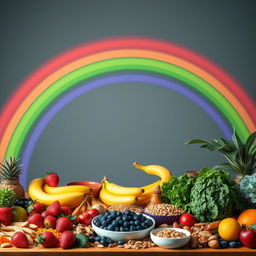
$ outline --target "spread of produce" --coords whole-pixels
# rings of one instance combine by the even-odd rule
[[[19,177],[22,165],[18,159],[11,157],[0,163],[0,246],[7,249],[11,247],[24,248],[42,247],[47,248],[59,247],[64,249],[98,247],[96,248],[115,247],[130,249],[145,249],[158,246],[164,248],[203,248],[207,247],[215,249],[235,248],[243,246],[256,249],[256,172],[256,132],[250,135],[246,141],[242,142],[234,131],[232,140],[216,139],[209,141],[198,139],[189,141],[185,144],[202,144],[201,147],[211,151],[218,151],[223,154],[227,162],[221,165],[217,165],[211,168],[205,167],[197,171],[187,171],[183,175],[176,177],[165,167],[158,165],[142,165],[135,162],[134,167],[148,174],[158,176],[159,180],[151,184],[140,187],[125,187],[114,183],[105,176],[101,182],[82,181],[78,182],[72,182],[65,186],[59,186],[59,176],[55,173],[47,173],[45,177],[38,177],[30,182],[27,194],[19,182]]]

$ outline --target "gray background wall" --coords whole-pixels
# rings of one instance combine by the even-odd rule
[[[0,0],[0,107],[28,74],[37,68],[45,61],[63,51],[82,43],[106,37],[131,35],[148,36],[172,41],[192,49],[206,56],[222,67],[246,88],[252,99],[256,97],[255,83],[256,35],[256,1],[248,0],[192,0],[157,0],[153,1],[139,0],[122,1],[118,0],[99,1],[77,0],[46,0],[42,1],[26,0]],[[208,139],[221,136],[221,131],[204,111],[183,96],[166,89],[146,84],[124,83],[96,89],[82,96],[67,106],[57,114],[44,131],[31,158],[28,180],[43,175],[46,171],[55,170],[60,174],[62,184],[76,180],[100,180],[105,174],[114,182],[125,185],[143,185],[156,179],[132,168],[132,162],[136,160],[144,164],[160,164],[169,168],[176,176],[187,170],[210,166],[224,161],[218,154],[205,152],[196,146],[184,146],[184,142],[192,138],[203,137]]]

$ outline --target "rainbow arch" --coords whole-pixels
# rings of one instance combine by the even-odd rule
[[[123,38],[108,39],[79,46],[64,53],[56,57],[43,65],[24,81],[14,93],[1,111],[0,120],[0,159],[12,156],[20,157],[22,150],[35,126],[40,117],[46,112],[50,104],[56,101],[66,93],[71,93],[72,89],[79,83],[88,81],[93,78],[119,71],[125,71],[136,72],[145,71],[153,76],[161,75],[167,78],[175,79],[194,91],[198,92],[201,96],[213,105],[223,115],[230,125],[234,125],[241,139],[245,140],[250,133],[256,130],[256,125],[255,104],[248,94],[226,73],[210,61],[196,53],[177,45],[167,42],[150,38],[122,37]]]

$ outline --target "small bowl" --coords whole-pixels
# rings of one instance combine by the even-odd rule
[[[191,237],[191,233],[188,231],[183,229],[177,228],[159,228],[152,230],[150,233],[150,237],[153,242],[160,247],[169,249],[172,248],[179,248],[184,246],[189,242]],[[164,229],[170,229],[178,231],[183,233],[187,236],[183,238],[164,238],[156,236],[157,235],[155,234]]]
[[[162,224],[166,224],[171,225],[175,222],[177,221],[178,223],[180,216],[183,214],[178,215],[166,216],[159,215],[155,215],[148,213],[144,211],[143,210],[143,214],[144,214],[154,219],[156,224],[156,227]]]
[[[142,239],[149,236],[151,230],[154,229],[155,225],[155,220],[148,216],[144,216],[153,221],[153,225],[150,227],[146,229],[135,231],[126,232],[114,231],[105,230],[95,226],[94,221],[94,220],[99,217],[97,215],[92,221],[92,226],[94,230],[98,236],[105,236],[115,241],[122,240],[141,239]]]
[[[74,181],[76,182],[71,182],[67,184],[68,186],[71,185],[81,185],[89,187],[92,189],[92,193],[93,197],[98,198],[100,190],[101,190],[102,185],[100,183],[93,181]]]

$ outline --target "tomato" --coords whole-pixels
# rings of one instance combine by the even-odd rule
[[[253,248],[256,247],[256,232],[251,228],[247,229],[243,229],[240,231],[239,238],[243,245],[249,248]]]
[[[235,220],[237,219],[231,218],[227,218],[223,220],[220,223],[218,228],[218,232],[221,238],[228,241],[234,241],[238,239],[241,228],[240,224]]]
[[[91,215],[93,218],[98,215],[99,215],[99,211],[97,209],[93,208],[89,210],[87,210],[87,213]]]
[[[90,214],[86,213],[87,214],[82,214],[78,215],[77,220],[78,222],[87,226],[88,226],[90,225],[93,218]]]
[[[180,217],[179,222],[179,223],[184,225],[185,226],[191,227],[192,226],[196,223],[196,219],[193,215],[186,213],[185,213]]]

